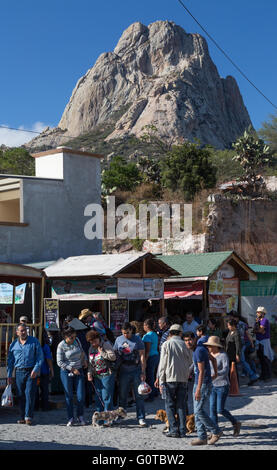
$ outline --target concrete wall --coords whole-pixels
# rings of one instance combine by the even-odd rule
[[[28,224],[28,226],[0,226],[0,262],[23,263],[40,261],[55,260],[61,257],[65,258],[70,256],[88,254],[99,254],[102,250],[102,240],[87,240],[84,235],[84,226],[87,219],[84,215],[84,210],[87,204],[94,203],[101,203],[101,182],[100,159],[92,157],[65,153],[59,155],[63,160],[64,180],[35,179],[23,179],[21,205],[22,210],[21,221]]]

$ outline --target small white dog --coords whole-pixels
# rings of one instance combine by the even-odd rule
[[[107,423],[105,423],[106,426],[110,426],[115,419],[119,417],[121,418],[125,418],[127,416],[127,412],[121,407],[118,408],[118,409],[110,411],[105,411],[101,412],[95,411],[92,417],[92,426],[97,427],[101,426],[97,423],[103,420]]]

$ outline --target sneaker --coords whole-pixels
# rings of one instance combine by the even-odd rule
[[[17,424],[26,424],[26,423],[25,419],[21,419],[17,421]]]
[[[238,436],[240,433],[241,426],[241,422],[236,422],[233,426],[234,431],[233,434],[234,436]]]
[[[139,419],[139,426],[144,427],[148,426],[147,425],[147,424],[144,419]]]
[[[212,436],[208,441],[208,445],[212,445],[216,443],[219,440],[223,433],[221,432],[218,434],[212,434]]]
[[[180,437],[179,433],[173,432],[168,432],[167,434],[166,432],[166,437],[174,438],[178,438]]]
[[[68,421],[67,426],[67,427],[72,426],[73,426],[74,419],[72,418]]]
[[[25,418],[25,423],[30,426],[32,425],[32,419],[28,418]]]
[[[79,425],[84,426],[86,425],[86,423],[83,417],[84,416],[81,416],[77,418],[77,423],[78,421]]]
[[[198,438],[194,440],[191,443],[192,446],[196,446],[205,445],[207,444],[207,439],[202,439]]]

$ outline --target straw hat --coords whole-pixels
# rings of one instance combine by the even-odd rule
[[[265,307],[261,306],[259,306],[256,311],[257,312],[261,312],[265,314],[268,312],[266,310]]]
[[[80,319],[78,320],[81,320],[91,315],[92,317],[93,313],[88,309],[83,309],[80,314],[78,318]]]
[[[221,348],[223,348],[223,346],[220,341],[220,338],[217,336],[211,336],[207,339],[209,340],[205,343],[203,343],[203,345],[208,346],[213,346]]]

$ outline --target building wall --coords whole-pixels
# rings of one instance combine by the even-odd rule
[[[22,263],[55,260],[61,257],[65,258],[73,255],[98,254],[102,253],[102,241],[97,239],[93,240],[87,240],[84,235],[84,226],[87,220],[84,216],[84,210],[87,204],[94,203],[101,203],[101,182],[100,159],[91,157],[64,153],[64,157],[60,153],[60,158],[64,158],[63,165],[64,180],[36,179],[23,179],[22,183],[21,214],[21,221],[29,226],[0,226],[0,262]]]

